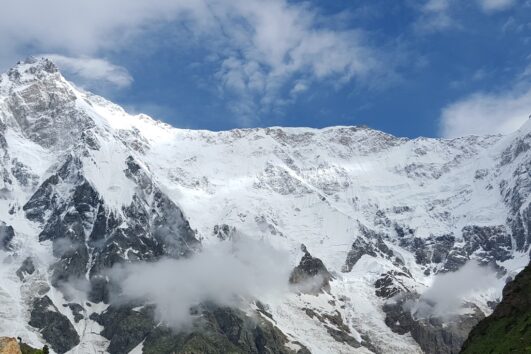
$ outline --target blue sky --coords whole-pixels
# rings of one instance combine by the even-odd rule
[[[215,130],[273,125],[322,127],[333,125],[364,125],[400,136],[436,136],[451,137],[469,134],[509,133],[523,123],[531,113],[531,0],[352,0],[348,1],[228,0],[156,0],[145,2],[124,0],[80,2],[57,0],[42,2],[22,0],[4,6],[0,19],[0,67],[3,71],[27,55],[46,55],[56,62],[66,76],[77,84],[112,100],[134,113],[143,112],[178,127]]]

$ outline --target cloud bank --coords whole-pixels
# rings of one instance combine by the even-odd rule
[[[455,272],[438,275],[431,286],[421,296],[418,302],[411,307],[411,313],[418,318],[422,318],[431,316],[442,317],[449,316],[459,313],[463,305],[463,301],[469,296],[492,288],[499,289],[500,285],[495,272],[490,268],[486,266],[481,266],[474,261],[470,261],[457,271]]]
[[[287,255],[264,242],[239,237],[232,240],[207,247],[200,253],[188,259],[166,259],[153,263],[136,263],[119,266],[110,271],[111,278],[119,284],[122,290],[120,297],[115,296],[113,301],[134,301],[139,300],[155,305],[157,319],[175,328],[181,328],[191,323],[190,308],[206,301],[228,306],[238,306],[242,301],[267,296],[281,295],[288,290],[288,280],[291,269]]]
[[[501,134],[508,134],[517,130],[528,120],[531,113],[531,86],[502,93],[477,93],[449,105],[442,110],[440,122],[440,130],[441,136],[448,138],[453,138],[468,135]]]
[[[147,2],[123,0],[110,1],[96,0],[89,2],[62,0],[39,1],[22,0],[4,4],[0,17],[0,45],[6,58],[16,61],[19,52],[32,48],[41,52],[54,53],[59,65],[78,73],[81,79],[104,80],[120,88],[131,84],[131,76],[122,68],[98,58],[105,52],[117,52],[128,46],[134,46],[137,38],[166,26],[172,29],[165,35],[174,37],[175,46],[185,46],[195,43],[210,52],[208,59],[215,67],[213,79],[221,93],[230,93],[227,98],[232,101],[229,107],[242,118],[242,124],[250,123],[260,111],[267,111],[287,103],[282,98],[287,91],[302,92],[295,81],[303,80],[307,86],[316,81],[329,81],[334,84],[356,80],[367,83],[369,77],[388,75],[392,68],[384,63],[384,59],[367,40],[367,35],[353,28],[333,28],[319,12],[306,3],[294,3],[287,0],[155,0]],[[12,64],[0,62],[0,66]],[[188,43],[180,43],[177,38]]]

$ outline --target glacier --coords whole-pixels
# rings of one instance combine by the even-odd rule
[[[109,291],[102,271],[118,263],[189,257],[205,246],[228,241],[240,234],[266,242],[285,252],[294,268],[305,254],[321,260],[330,275],[329,288],[316,294],[294,291],[279,297],[264,297],[241,310],[262,318],[284,334],[286,351],[320,353],[443,353],[458,349],[470,329],[482,316],[490,314],[505,282],[526,266],[530,257],[531,231],[531,120],[512,134],[441,139],[431,138],[404,139],[365,127],[332,127],[321,129],[274,127],[219,131],[178,129],[143,114],[131,115],[119,106],[69,83],[50,60],[29,58],[0,76],[0,249],[0,335],[19,336],[34,346],[43,346],[48,328],[36,326],[35,302],[46,303],[47,318],[54,318],[77,338],[51,347],[57,352],[80,353],[122,352],[123,348],[105,334],[105,325],[96,317],[109,309]],[[488,287],[467,293],[461,300],[465,305],[453,319],[438,319],[438,324],[408,315],[404,303],[415,301],[442,275],[457,272],[471,260],[495,270],[498,279]],[[74,278],[87,280],[89,291],[67,291],[60,285]],[[130,353],[143,353],[145,338],[125,346]],[[444,340],[447,327],[450,340]]]

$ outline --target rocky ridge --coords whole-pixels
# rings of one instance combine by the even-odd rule
[[[143,115],[131,116],[116,105],[77,88],[64,79],[52,62],[45,59],[28,59],[0,77],[0,255],[5,266],[0,272],[0,302],[6,310],[0,314],[0,334],[8,334],[9,323],[18,322],[17,330],[37,346],[48,342],[56,352],[154,350],[166,342],[165,351],[223,344],[235,351],[261,352],[265,346],[277,348],[278,352],[349,352],[444,353],[459,347],[471,327],[491,310],[487,303],[498,298],[503,282],[528,263],[531,240],[531,179],[528,168],[531,164],[531,127],[528,123],[511,136],[466,137],[452,140],[399,138],[363,127],[245,129],[222,132],[179,130]],[[294,282],[319,275],[323,281],[318,292],[293,292],[280,303],[263,299],[263,310],[202,309],[209,329],[189,338],[164,332],[144,310],[107,308],[111,285],[104,271],[120,263],[188,257],[201,250],[201,244],[228,242],[236,232],[266,240],[290,253]],[[476,316],[458,317],[456,327],[436,318],[426,323],[413,318],[400,306],[392,306],[397,297],[421,295],[438,274],[453,273],[471,260],[490,265],[497,270],[500,285],[465,299],[474,305]],[[129,319],[144,316],[130,339],[111,331],[120,328],[129,329]],[[45,324],[55,321],[68,335],[59,339]],[[250,314],[266,322],[250,324]]]

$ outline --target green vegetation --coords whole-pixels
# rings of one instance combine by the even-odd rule
[[[45,351],[43,347],[43,349],[37,349],[33,348],[25,343],[20,343],[20,347],[22,354],[48,354],[49,352],[49,351]],[[47,350],[47,346],[46,349]]]
[[[531,317],[529,313],[515,318],[503,318],[493,322],[481,333],[475,337],[473,337],[467,347],[460,353],[465,354],[498,354],[519,353],[517,354],[531,353]]]
[[[234,354],[241,354],[245,353],[225,338],[214,333],[201,333],[177,334],[168,329],[158,328],[153,332],[151,336],[147,338],[144,344],[144,354],[170,353],[172,352],[184,354],[200,353],[211,354],[223,353]]]
[[[523,354],[531,354],[531,266],[529,265],[521,273],[517,275],[513,282],[507,284],[503,291],[503,300],[496,308],[492,315],[481,321],[471,332],[462,349],[461,354],[508,354],[512,353]]]

